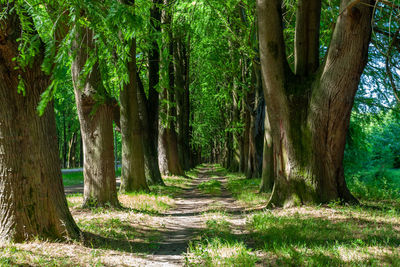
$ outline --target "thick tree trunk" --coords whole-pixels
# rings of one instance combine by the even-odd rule
[[[168,168],[168,172],[173,175],[184,175],[183,169],[182,169],[179,158],[178,145],[178,139],[175,126],[175,123],[173,119],[177,117],[176,109],[174,105],[175,101],[173,86],[174,86],[174,76],[173,67],[171,61],[169,70],[170,88],[167,93],[168,93],[168,103],[173,103],[168,106],[168,116],[169,120],[168,122],[168,126],[166,130],[167,155]],[[172,49],[172,47],[169,48]]]
[[[184,175],[183,171],[180,164],[178,150],[178,140],[173,121],[168,121],[165,123],[160,123],[159,129],[158,152],[158,160],[160,168],[161,173],[165,174],[180,175]],[[167,117],[173,116],[174,112],[174,108],[169,106],[165,106],[162,110],[167,113]],[[168,101],[173,101],[173,92],[171,96],[171,94],[167,93],[167,89],[165,89],[163,95]]]
[[[188,75],[189,71],[188,60],[187,50],[181,38],[182,37],[178,37],[174,42],[174,58],[175,84],[175,92],[177,107],[177,115],[178,137],[178,145],[179,157],[183,170],[190,170],[190,156],[189,133],[189,116],[190,112],[189,99],[189,88],[187,87],[189,78]]]
[[[159,115],[159,95],[158,91],[159,81],[160,57],[160,50],[156,40],[158,36],[154,36],[152,46],[149,51],[149,89],[148,98],[147,100],[143,88],[140,92],[143,102],[143,109],[147,118],[142,121],[143,128],[146,134],[143,135],[144,153],[145,157],[146,175],[148,182],[151,184],[165,185],[162,179],[158,162],[158,147]],[[151,25],[150,34],[158,35],[161,31],[161,12],[160,5],[164,2],[161,0],[153,0],[153,4],[150,11],[150,23]]]
[[[304,70],[305,66],[314,66],[317,53],[311,50],[316,48],[314,36],[296,36],[296,40],[304,40],[296,43],[297,51],[306,46],[309,57],[299,52],[295,74],[291,73],[286,60],[280,9],[282,1],[274,0],[258,0],[259,29],[262,72],[272,137],[274,164],[274,187],[269,206],[289,206],[310,203],[323,203],[339,199],[346,202],[357,202],[347,188],[343,173],[343,157],[347,130],[354,98],[362,72],[366,63],[371,27],[372,8],[368,5],[370,1],[362,1],[348,9],[349,0],[342,0],[340,11],[325,62],[311,74]],[[319,16],[317,21],[310,19],[304,23],[299,23],[295,27],[305,27],[318,34],[315,28],[319,21]],[[306,6],[307,0],[299,1],[299,6]],[[305,33],[304,28],[295,32]],[[309,15],[301,13],[304,18]]]
[[[13,59],[19,54],[17,41],[21,33],[20,23],[17,15],[13,13],[4,18],[0,30],[0,146],[0,242],[19,242],[37,237],[58,240],[69,238],[79,238],[80,232],[69,211],[65,197],[62,181],[53,104],[49,103],[43,115],[39,116],[36,109],[41,95],[49,84],[49,79],[41,70],[42,56],[44,52],[43,45],[39,51],[40,55],[36,56],[31,65],[21,69],[16,69],[17,65]],[[19,75],[25,84],[25,91],[18,93]]]
[[[258,63],[253,61],[252,89],[254,93],[248,93],[247,106],[249,110],[250,117],[249,136],[249,150],[247,170],[246,174],[247,178],[252,178],[261,177],[262,173],[262,169],[264,136],[264,127],[265,105],[264,101],[261,77],[261,72]]]
[[[88,49],[95,53],[93,34],[90,30],[77,27],[76,40],[73,43],[73,49],[75,56],[72,63],[71,70],[80,125],[82,138],[84,159],[84,201],[83,206],[119,206],[117,195],[115,171],[114,167],[113,126],[113,109],[109,104],[107,98],[107,94],[102,83],[99,67],[97,62],[93,65],[90,73],[83,79],[81,75],[88,57]],[[103,97],[104,101],[102,104],[97,101],[99,95]]]
[[[164,183],[161,176],[158,158],[158,143],[159,133],[157,128],[157,142],[154,142],[154,136],[152,132],[153,131],[151,123],[149,116],[151,117],[155,114],[148,114],[154,112],[149,109],[147,105],[149,102],[146,98],[145,90],[139,75],[137,75],[138,90],[138,99],[142,129],[145,134],[142,135],[144,155],[145,165],[145,171],[147,183],[153,185],[157,184],[160,185],[164,185]],[[156,124],[159,125],[158,118],[158,113],[156,118],[152,118],[157,120]],[[156,112],[159,113],[159,107]]]
[[[175,100],[174,89],[175,83],[174,66],[172,61],[174,57],[174,48],[172,32],[172,28],[168,28],[168,34],[169,36],[168,41],[164,44],[167,49],[168,47],[168,59],[164,61],[167,62],[164,68],[165,73],[164,77],[168,77],[168,82],[163,83],[167,86],[164,89],[163,97],[168,100],[168,104],[164,106],[164,120],[160,126],[160,139],[161,143],[159,143],[159,165],[168,166],[168,173],[174,175],[184,175],[184,173],[180,163],[178,151],[178,140],[174,121],[177,116],[175,105]],[[171,15],[169,11],[165,10],[163,14],[163,23],[171,27]],[[164,4],[168,5],[172,3],[168,0],[164,0]]]
[[[121,110],[120,115],[122,142],[122,158],[121,181],[120,192],[149,191],[146,180],[145,170],[142,127],[139,115],[138,90],[136,63],[136,41],[134,38],[131,43],[130,54],[130,59],[128,63],[129,81],[120,93],[120,102]]]

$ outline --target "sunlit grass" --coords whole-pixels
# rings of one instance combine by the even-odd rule
[[[161,240],[162,236],[160,229],[152,228],[147,228],[142,226],[138,227],[136,216],[126,216],[120,213],[112,217],[110,216],[102,216],[88,219],[82,218],[78,220],[78,226],[84,231],[102,237],[99,239],[93,239],[97,246],[110,249],[118,249],[118,247],[113,247],[113,244],[109,244],[105,241],[108,239],[125,244],[120,249],[134,252],[149,253],[157,250],[159,246],[158,243]]]
[[[251,233],[251,238],[255,247],[265,253],[265,258],[274,259],[277,265],[336,266],[347,265],[356,266],[385,265],[400,264],[400,213],[384,214],[378,210],[355,207],[339,206],[334,204],[330,207],[308,207],[262,212],[249,217],[247,227]]]
[[[132,192],[134,193],[119,194],[118,198],[122,206],[129,209],[133,210],[137,212],[154,213],[162,213],[174,207],[174,199],[167,195],[163,195],[155,193],[139,192]],[[83,201],[83,194],[74,194],[72,195],[67,195],[67,201],[70,208],[78,208],[82,205]],[[95,213],[102,213],[107,212],[108,209],[103,207],[93,208],[90,210]]]
[[[166,211],[170,209],[174,206],[174,200],[170,196],[151,193],[139,192],[134,193],[130,193],[119,195],[119,200],[123,206],[140,212],[146,212],[161,213]]]
[[[188,252],[185,256],[186,265],[191,266],[254,266],[257,261],[257,257],[252,250],[247,247],[242,240],[238,240],[231,232],[231,227],[224,213],[208,213],[203,216],[210,219],[206,220],[206,227],[200,235],[197,241],[192,241],[189,245]]]
[[[239,202],[248,207],[254,207],[259,206],[266,205],[269,199],[270,194],[266,193],[259,193],[259,189],[261,180],[258,178],[248,179],[247,180],[243,174],[235,173],[227,173],[226,177],[228,178],[228,182],[227,186],[228,190],[232,193],[233,197],[239,201]]]
[[[69,257],[55,257],[48,255],[44,255],[33,253],[29,251],[18,248],[15,246],[12,245],[0,248],[0,266],[24,266],[28,261],[30,266],[73,266],[73,263]]]
[[[204,193],[208,194],[217,195],[221,194],[221,182],[218,180],[212,179],[201,183],[198,185],[198,189]]]
[[[68,173],[64,173],[62,174],[63,182],[64,186],[72,186],[76,185],[83,184],[84,180],[83,173],[82,171],[78,172]],[[116,177],[120,177],[121,175],[121,168],[118,168],[118,169],[116,173]]]

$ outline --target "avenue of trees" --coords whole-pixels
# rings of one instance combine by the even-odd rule
[[[201,162],[219,163],[231,171],[245,173],[247,178],[262,177],[261,191],[272,191],[269,207],[284,207],[340,201],[353,204],[358,202],[349,189],[344,176],[362,167],[363,161],[375,166],[400,167],[400,147],[392,142],[400,133],[398,122],[400,29],[399,17],[400,7],[394,2],[383,0],[255,0],[194,0],[106,0],[100,1],[0,0],[0,241],[23,241],[37,236],[54,239],[80,238],[80,231],[69,212],[62,183],[61,168],[84,167],[84,193],[83,206],[120,207],[116,183],[115,156],[121,163],[121,193],[150,190],[149,185],[164,185],[162,174],[181,175]],[[375,144],[386,144],[380,148],[364,143],[365,136],[373,136]]]

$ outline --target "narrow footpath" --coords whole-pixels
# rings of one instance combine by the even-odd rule
[[[194,179],[190,188],[186,190],[179,198],[176,198],[176,207],[165,214],[164,223],[166,226],[166,231],[164,235],[164,239],[160,244],[159,250],[153,255],[147,257],[152,265],[156,266],[160,263],[160,266],[180,266],[184,265],[184,254],[187,250],[189,242],[195,237],[197,233],[206,227],[204,213],[208,211],[219,210],[234,215],[236,221],[242,221],[244,224],[244,219],[241,213],[241,207],[235,205],[235,200],[226,188],[227,181],[225,177],[221,176],[214,172],[213,167],[205,167],[198,170],[198,177]],[[221,194],[216,195],[205,194],[198,189],[198,185],[211,179],[211,176],[213,180],[217,180],[221,182]]]
[[[227,185],[227,179],[216,171],[212,165],[208,165],[197,169],[197,177],[193,179],[189,188],[185,189],[179,197],[174,198],[175,202],[175,207],[165,213],[153,216],[163,227],[160,230],[162,237],[158,244],[158,249],[152,254],[142,256],[137,255],[138,258],[129,260],[133,265],[130,264],[126,266],[181,266],[185,265],[185,257],[190,241],[194,239],[202,230],[206,229],[206,218],[203,213],[215,211],[221,211],[229,215],[233,233],[238,234],[243,234],[245,221],[245,215],[241,206],[238,205],[230,192],[226,189]],[[198,185],[211,179],[221,182],[221,190],[219,194],[206,194],[198,189]],[[77,186],[65,187],[66,194],[79,193],[83,193],[83,185],[75,185]]]

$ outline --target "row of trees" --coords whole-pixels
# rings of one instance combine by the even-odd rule
[[[1,90],[1,195],[1,239],[20,241],[36,235],[53,238],[78,237],[79,231],[69,212],[63,191],[56,132],[56,124],[52,99],[55,97],[58,104],[58,121],[62,122],[62,157],[64,166],[76,166],[76,149],[80,146],[84,169],[84,206],[119,206],[114,165],[113,125],[121,132],[122,162],[121,192],[148,190],[148,184],[163,184],[161,173],[181,175],[194,164],[189,145],[188,59],[184,40],[177,42],[178,37],[172,30],[172,16],[173,4],[167,1],[142,2],[140,6],[131,1],[111,1],[102,3],[51,1],[2,1],[1,48],[2,75]],[[80,128],[79,133],[70,117],[74,117],[67,102],[72,99],[70,91],[71,80],[75,99]],[[137,40],[147,30],[146,45],[137,46]],[[67,146],[67,128],[72,136]],[[78,146],[78,132],[82,140]],[[127,25],[123,30],[118,25]],[[163,116],[159,119],[160,108]],[[159,71],[163,65],[163,74]],[[148,17],[145,8],[150,12]],[[144,83],[143,77],[148,77]]]
[[[62,185],[53,98],[58,104],[57,122],[65,123],[74,108],[63,109],[61,102],[72,98],[72,84],[79,123],[70,123],[70,133],[77,133],[76,124],[80,129],[80,139],[73,134],[67,150],[67,126],[63,125],[62,146],[64,165],[75,165],[72,155],[79,149],[84,165],[84,206],[119,206],[114,165],[114,126],[121,132],[122,156],[121,192],[149,189],[148,184],[163,184],[161,174],[181,175],[201,160],[220,162],[232,170],[246,172],[247,178],[262,175],[262,190],[273,190],[269,206],[285,206],[326,202],[338,199],[349,202],[357,202],[346,186],[343,168],[343,158],[351,111],[361,75],[367,61],[372,29],[373,10],[378,4],[368,0],[352,0],[333,1],[328,5],[319,0],[284,1],[276,0],[241,1],[231,0],[224,3],[213,0],[187,2],[166,0],[73,1],[1,0],[0,59],[0,174],[0,239],[20,241],[35,236],[54,238],[78,238],[80,233],[67,207]]]

